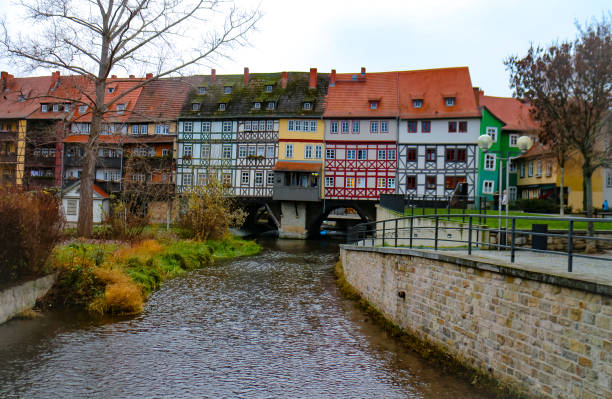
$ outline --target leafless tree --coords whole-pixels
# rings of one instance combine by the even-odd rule
[[[3,55],[25,65],[32,71],[40,68],[57,69],[80,76],[87,82],[88,89],[83,88],[81,101],[89,103],[92,115],[89,138],[84,150],[85,154],[81,182],[81,201],[77,231],[80,236],[91,236],[93,224],[93,201],[92,188],[101,126],[112,105],[121,100],[124,96],[156,79],[211,61],[211,57],[225,56],[227,51],[238,45],[244,44],[248,34],[260,19],[259,10],[246,11],[238,10],[231,1],[209,0],[22,0],[19,4],[26,12],[25,24],[30,27],[24,34],[11,35],[7,21],[3,19],[0,40]],[[153,75],[110,100],[105,99],[106,83],[112,72],[138,68],[154,71]]]

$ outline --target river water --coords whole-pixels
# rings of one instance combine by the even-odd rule
[[[334,283],[333,268],[339,254],[335,243],[277,240],[264,243],[265,248],[258,256],[217,263],[212,267],[195,271],[165,283],[161,290],[153,294],[140,317],[125,319],[96,319],[74,312],[53,312],[35,320],[15,320],[0,326],[0,398],[342,398],[486,398],[467,383],[452,376],[443,374],[391,338],[351,301],[342,297]]]

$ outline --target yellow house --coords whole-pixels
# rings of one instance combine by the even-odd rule
[[[531,150],[516,160],[518,172],[517,184],[518,188],[518,198],[529,199],[539,198],[544,199],[552,199],[558,201],[560,192],[561,175],[559,166],[555,156],[547,148],[536,144]],[[574,151],[566,162],[564,173],[564,202],[575,211],[583,211],[583,182],[582,169],[583,157],[578,153]],[[600,207],[603,201],[603,168],[599,168],[593,173],[592,181],[593,204],[595,208]]]

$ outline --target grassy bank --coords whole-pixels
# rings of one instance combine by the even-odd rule
[[[256,243],[232,237],[221,240],[196,241],[183,240],[148,239],[132,245],[114,242],[91,242],[75,240],[56,247],[52,255],[53,267],[60,272],[58,282],[46,301],[58,305],[82,307],[94,313],[133,314],[141,312],[145,301],[152,292],[159,288],[162,282],[191,270],[211,265],[216,260],[257,254],[262,248]]]

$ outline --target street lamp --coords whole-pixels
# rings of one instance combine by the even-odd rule
[[[498,244],[501,244],[501,202],[503,193],[502,186],[502,177],[503,161],[506,161],[506,191],[509,185],[509,168],[512,160],[518,158],[518,156],[512,157],[508,156],[505,158],[502,157],[502,153],[498,151],[499,155],[499,187],[498,206]],[[493,140],[491,136],[487,134],[483,134],[477,140],[477,144],[483,153],[487,153],[492,146]],[[522,155],[528,151],[532,146],[533,143],[531,137],[523,135],[517,139],[517,146]],[[506,228],[506,236],[508,229],[509,199],[509,192],[506,192]],[[500,245],[498,245],[498,250],[500,250]]]

